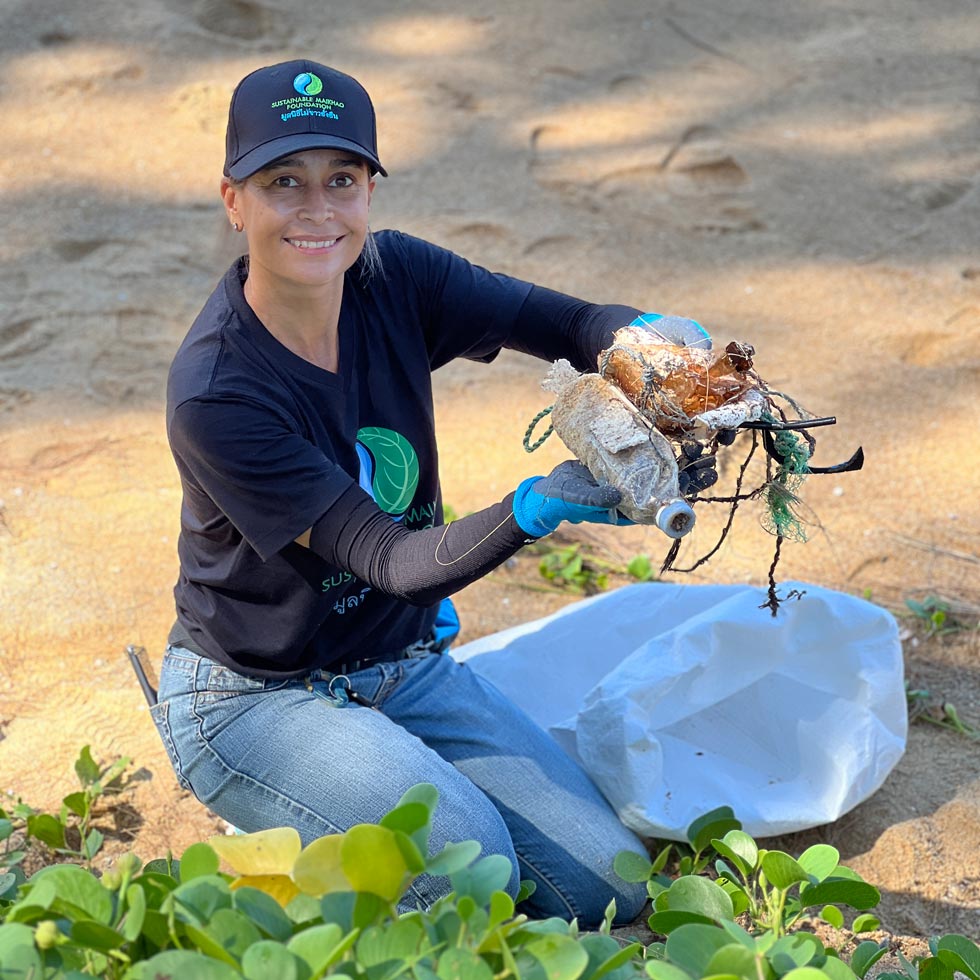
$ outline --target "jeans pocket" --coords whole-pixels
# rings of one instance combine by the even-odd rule
[[[168,699],[152,706],[150,710],[151,717],[161,738],[179,784],[185,790],[192,791],[191,786],[183,774],[173,738],[169,718],[169,707],[171,703]]]

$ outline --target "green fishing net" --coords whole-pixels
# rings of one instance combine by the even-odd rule
[[[800,502],[797,493],[805,481],[811,452],[810,444],[795,432],[787,429],[773,432],[773,439],[776,451],[783,460],[778,466],[772,479],[765,485],[763,493],[766,509],[762,516],[762,525],[769,533],[798,542],[806,542],[807,535],[804,523],[796,511]],[[763,413],[763,420],[774,422],[779,421],[768,413]]]

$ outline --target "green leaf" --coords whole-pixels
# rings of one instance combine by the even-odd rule
[[[495,891],[505,890],[513,871],[511,863],[504,855],[490,855],[481,859],[471,866],[454,873],[449,877],[453,888],[459,897],[470,895],[479,907],[485,907]]]
[[[450,843],[437,855],[429,859],[426,868],[426,872],[431,875],[442,876],[449,876],[467,867],[478,858],[482,847],[478,841],[469,840],[457,843]]]
[[[665,948],[667,958],[696,977],[703,977],[708,963],[716,952],[731,942],[726,931],[714,925],[696,924],[681,925],[668,936]]]
[[[180,874],[181,882],[185,883],[199,877],[214,875],[219,871],[220,860],[216,851],[208,844],[204,842],[194,843],[184,851],[180,859]]]
[[[954,969],[947,963],[935,957],[929,957],[918,963],[919,980],[954,980]]]
[[[57,899],[57,889],[53,883],[49,883],[38,877],[42,872],[38,872],[27,885],[22,896],[13,906],[6,910],[5,917],[8,922],[28,922],[49,917],[48,912]]]
[[[429,836],[431,829],[431,810],[424,802],[411,801],[401,804],[387,814],[379,821],[379,825],[394,830],[400,831],[408,836],[415,844],[422,856],[427,853]]]
[[[613,865],[614,872],[624,881],[638,883],[647,881],[653,872],[653,866],[649,859],[635,852],[624,850],[616,854]]]
[[[293,923],[276,900],[261,890],[245,886],[234,890],[232,894],[233,907],[245,915],[269,938],[285,943],[293,934]]]
[[[27,833],[53,849],[64,849],[66,845],[65,838],[65,825],[52,815],[44,813],[31,815],[27,819]]]
[[[732,901],[728,894],[718,885],[709,879],[698,876],[685,876],[675,880],[668,890],[667,897],[667,908],[672,911],[683,911],[694,912],[713,920],[732,920],[734,916]]]
[[[464,948],[448,948],[440,956],[435,973],[442,980],[492,980],[493,973],[488,964],[473,952]]]
[[[378,427],[364,427],[357,432],[357,440],[370,451],[375,465],[372,481],[373,495],[378,506],[387,513],[397,515],[403,513],[411,503],[419,484],[419,463],[414,448],[402,434],[389,429]]]
[[[352,946],[357,938],[358,932],[349,932],[345,938],[343,930],[335,922],[310,927],[298,933],[287,942],[286,948],[304,960],[314,975],[320,975]]]
[[[82,791],[78,791],[67,795],[63,798],[63,802],[67,808],[78,816],[84,819],[88,814],[90,807],[90,801],[88,795]]]
[[[17,876],[12,872],[0,873],[0,899],[11,900],[16,893],[18,882]]]
[[[731,860],[746,879],[755,871],[758,860],[758,848],[753,838],[742,830],[735,829],[728,832],[720,839],[713,839],[711,843],[719,854]]]
[[[424,936],[424,928],[419,920],[397,920],[384,926],[374,926],[364,930],[358,940],[356,949],[358,963],[364,967],[369,967],[391,961],[403,961],[411,959],[418,951]]]
[[[352,892],[336,892],[324,895],[317,905],[317,910],[325,923],[336,923],[345,934],[354,928],[354,911],[358,896]],[[287,905],[286,911],[294,921],[304,921],[295,919],[294,905],[306,896],[299,896]],[[307,914],[306,919],[315,917]]]
[[[761,860],[761,869],[770,883],[775,887],[782,890],[787,890],[795,884],[809,881],[808,872],[794,859],[783,851],[766,851]]]
[[[178,915],[182,920],[197,924],[208,922],[218,909],[231,907],[232,903],[230,887],[217,875],[196,878],[177,887],[172,893],[172,898],[176,905]]]
[[[723,838],[730,830],[741,829],[741,823],[735,818],[733,810],[728,806],[722,806],[708,812],[691,823],[687,829],[687,839],[695,851],[700,853],[710,844],[713,838]]]
[[[43,962],[39,953],[32,942],[28,944],[19,943],[1,952],[0,957],[0,975],[4,978],[42,978],[45,974]]]
[[[200,925],[187,923],[185,927],[188,936],[202,952],[235,966],[249,947],[258,942],[263,941],[258,929],[243,913],[231,908],[219,908],[207,923]]]
[[[353,927],[363,929],[378,922],[387,917],[390,906],[388,902],[376,894],[369,892],[361,892],[356,894],[353,910]]]
[[[359,824],[351,828],[344,834],[341,849],[341,864],[343,872],[355,891],[371,893],[389,902],[393,902],[400,898],[411,876],[403,853],[395,839],[395,833],[387,828],[371,824]]]
[[[857,946],[850,959],[850,967],[859,978],[863,978],[870,967],[880,959],[888,950],[888,943],[880,945],[871,941],[864,941]]]
[[[104,842],[104,836],[102,832],[97,829],[92,829],[84,840],[82,848],[82,854],[86,859],[91,860],[100,850]]]
[[[782,974],[790,971],[796,967],[803,967],[811,963],[818,957],[823,958],[824,954],[824,947],[817,937],[809,933],[798,932],[790,935],[783,936],[773,943],[767,953],[767,958],[777,973]]]
[[[714,920],[704,915],[690,911],[682,910],[663,910],[654,912],[648,917],[647,924],[651,931],[658,934],[668,936],[680,927],[692,924],[711,926],[716,924]]]
[[[72,923],[70,931],[71,939],[80,946],[104,952],[119,948],[127,941],[124,935],[108,926],[89,920],[82,920]]]
[[[963,935],[955,934],[949,934],[940,938],[937,943],[937,957],[957,971],[974,980],[980,980],[980,948],[972,941]]]
[[[826,905],[819,914],[819,918],[838,929],[843,928],[844,922],[844,918],[842,912],[835,905]]]
[[[839,853],[837,849],[827,844],[815,844],[806,849],[800,856],[798,862],[806,872],[818,881],[822,881],[828,877],[837,869],[839,862]]]
[[[760,974],[755,951],[739,943],[730,943],[715,951],[705,968],[706,977],[722,974],[746,977],[756,977]]]
[[[80,781],[83,786],[88,786],[97,781],[100,774],[100,768],[95,762],[90,751],[90,747],[87,745],[81,749],[79,756],[74,765],[75,771]]]
[[[0,926],[0,964],[6,964],[10,970],[10,977],[25,976],[35,976],[39,978],[44,975],[41,961],[34,944],[34,930],[28,926],[20,923],[13,923],[8,921]],[[35,956],[27,965],[36,971],[32,974],[26,970],[22,973],[15,972],[12,967],[15,959],[19,958],[22,964],[25,953],[18,951],[28,951]]]
[[[47,886],[54,886],[57,896],[51,907],[72,920],[88,918],[105,925],[110,925],[113,911],[113,900],[111,895],[90,872],[76,865],[62,864],[44,867],[32,878],[32,882],[44,881]]]
[[[588,954],[571,936],[552,933],[528,943],[525,948],[544,968],[548,980],[576,980],[584,971],[588,963]],[[489,980],[488,976],[478,980]]]
[[[167,950],[136,964],[126,975],[127,980],[157,980],[157,978],[180,978],[180,980],[241,980],[241,973],[229,965],[196,952],[184,950]]]
[[[803,885],[800,890],[800,901],[803,908],[827,904],[843,904],[859,910],[865,910],[876,906],[880,901],[880,892],[867,882],[846,878],[833,877],[814,885]]]
[[[648,976],[653,980],[692,980],[692,975],[675,965],[662,960],[657,960],[648,960],[645,965],[645,970]]]
[[[648,555],[644,554],[636,554],[629,562],[627,566],[627,570],[630,575],[640,581],[645,582],[651,580],[654,576],[653,566]]]
[[[744,928],[734,921],[723,921],[719,923],[722,930],[731,938],[735,939],[738,943],[755,952],[764,952],[771,944],[767,939],[758,939],[747,932]],[[766,935],[772,936],[772,940],[775,941],[775,937],[771,933]]]
[[[879,919],[875,916],[867,912],[856,917],[851,925],[851,931],[857,934],[873,931],[879,928],[881,924]]]
[[[141,933],[147,910],[147,902],[145,892],[141,886],[134,883],[129,885],[126,891],[126,909],[123,917],[117,926],[127,942],[134,942]]]
[[[827,980],[826,976],[820,969],[810,966],[803,966],[791,970],[782,977],[782,980]]]
[[[823,973],[832,980],[858,980],[857,976],[849,966],[836,956],[832,955],[827,955],[820,968]],[[906,976],[901,980],[910,980]]]
[[[242,958],[241,965],[243,976],[249,980],[308,980],[312,974],[307,963],[279,943],[271,940],[262,940],[249,947]]]
[[[588,953],[590,958],[586,976],[591,980],[601,980],[602,977],[613,976],[628,963],[642,958],[644,951],[643,945],[635,941],[623,947],[610,936],[584,935],[580,941]],[[606,957],[593,962],[593,947],[595,953],[604,952]],[[598,946],[597,940],[607,940],[603,947]],[[634,977],[636,971],[629,971],[625,976]]]

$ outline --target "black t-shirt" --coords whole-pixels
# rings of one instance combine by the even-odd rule
[[[578,370],[595,370],[597,354],[610,344],[613,332],[640,312],[630,307],[592,304],[480,268],[445,250],[395,231],[375,235],[384,272],[362,279],[359,264],[346,274],[339,324],[339,370],[326,372],[289,351],[259,321],[244,298],[245,261],[233,265],[208,301],[175,356],[168,383],[167,429],[183,488],[179,550],[181,570],[175,590],[179,641],[241,672],[266,677],[296,676],[346,660],[395,653],[429,634],[441,599],[494,567],[528,540],[513,516],[510,498],[454,523],[450,531],[405,536],[391,521],[413,532],[443,524],[430,372],[458,356],[490,362],[504,346],[548,360],[566,356]],[[324,547],[303,548],[294,540],[311,526]]]
[[[347,274],[340,318],[339,372],[328,372],[291,353],[264,328],[244,299],[245,263],[235,263],[210,298],[175,356],[168,383],[168,433],[183,487],[179,556],[181,569],[175,592],[179,622],[196,647],[212,658],[255,675],[293,676],[346,658],[395,652],[428,634],[437,607],[419,608],[381,593],[294,542],[356,481],[372,495],[380,508],[412,530],[442,523],[430,371],[456,357],[490,361],[507,342],[531,285],[472,265],[450,252],[394,231],[376,234],[384,271],[363,282],[355,268]]]

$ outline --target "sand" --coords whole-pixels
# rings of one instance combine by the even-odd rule
[[[237,79],[258,65],[307,54],[357,75],[376,97],[382,158],[391,176],[376,191],[372,223],[427,237],[482,264],[583,298],[696,317],[719,339],[753,343],[761,375],[837,425],[819,431],[815,463],[839,463],[861,444],[868,460],[862,472],[810,478],[803,490],[812,540],[785,546],[778,574],[864,596],[899,613],[909,679],[935,713],[951,701],[967,724],[980,728],[980,513],[978,509],[980,374],[980,164],[977,81],[980,12],[972,0],[864,0],[856,4],[712,0],[701,4],[567,1],[328,5],[248,0],[134,0],[133,4],[0,1],[0,222],[0,787],[47,808],[73,788],[72,761],[85,743],[102,759],[127,754],[143,769],[129,841],[110,839],[105,860],[131,845],[144,859],[184,848],[221,824],[176,785],[123,652],[132,643],[159,657],[171,619],[180,490],[163,431],[166,365],[190,322],[235,252],[217,194],[227,100]],[[894,934],[980,933],[980,742],[920,721],[912,724],[908,751],[879,793],[837,822],[781,841],[792,850],[823,839],[884,892],[879,917]],[[458,362],[435,376],[445,500],[460,514],[484,506],[567,455],[553,439],[529,459],[520,444],[529,420],[550,401],[539,385],[547,365],[507,352],[491,366]],[[526,554],[461,595],[465,640],[545,614],[576,597],[543,590],[535,555]],[[765,583],[773,544],[747,503],[719,554],[684,581]],[[655,528],[577,530],[574,536],[614,562],[645,552],[659,565],[668,543]],[[931,637],[904,601],[938,596],[963,630]],[[706,507],[681,557],[695,558],[713,545],[724,515]]]

